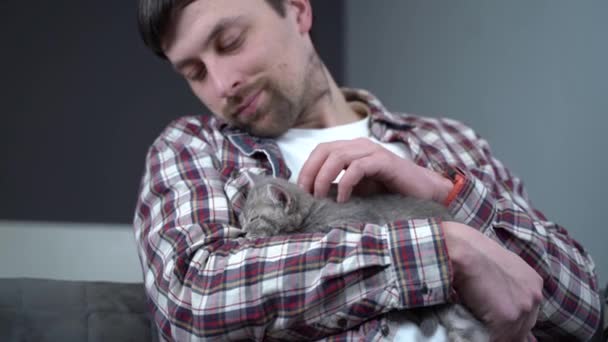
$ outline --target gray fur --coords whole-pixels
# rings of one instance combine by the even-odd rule
[[[432,201],[427,201],[395,194],[385,194],[366,197],[352,197],[347,203],[337,203],[329,198],[317,199],[308,193],[301,190],[294,184],[282,179],[258,176],[253,178],[255,184],[249,192],[239,220],[248,237],[266,237],[289,233],[308,233],[321,232],[326,233],[333,227],[339,227],[349,224],[354,224],[363,222],[381,224],[385,224],[399,220],[434,217],[444,220],[454,220],[445,207]]]
[[[327,232],[336,227],[343,227],[349,224],[373,223],[382,225],[400,220],[434,218],[446,221],[454,219],[445,207],[437,203],[394,194],[385,194],[366,197],[353,197],[345,203],[338,203],[327,198],[317,199],[286,180],[264,176],[254,176],[252,180],[255,183],[248,193],[246,201],[239,217],[239,221],[248,238],[267,237],[292,233],[306,233]],[[446,304],[433,307],[404,310],[397,313],[418,324],[423,334],[428,337],[432,336],[440,323],[446,329],[448,340],[454,342],[484,342],[489,341],[489,334],[483,324],[474,317],[470,311],[460,304]]]

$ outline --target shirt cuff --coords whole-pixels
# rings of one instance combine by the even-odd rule
[[[401,297],[401,304],[406,308],[434,305],[448,302],[453,297],[452,284],[452,278],[453,272],[440,220],[432,219],[419,219],[395,222],[389,225],[388,229],[390,249],[393,267],[395,271]]]
[[[445,204],[456,220],[477,229],[483,233],[491,226],[496,214],[495,202],[491,194],[482,181],[456,167],[448,167],[443,170],[443,175],[452,181],[454,185],[452,190],[446,199]]]

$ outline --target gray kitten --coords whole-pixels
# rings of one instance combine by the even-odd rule
[[[334,227],[343,227],[349,224],[374,223],[382,225],[399,220],[434,218],[455,221],[446,208],[438,203],[395,194],[384,194],[365,197],[353,197],[345,203],[337,203],[329,198],[318,199],[285,180],[268,176],[254,176],[252,180],[254,184],[248,193],[246,201],[239,217],[239,221],[248,238],[267,237],[291,233],[305,233],[328,232]],[[427,337],[432,336],[440,323],[445,329],[450,342],[489,342],[489,334],[483,324],[472,315],[469,310],[459,304],[445,304],[437,306],[398,311],[398,315],[418,324],[423,334]]]

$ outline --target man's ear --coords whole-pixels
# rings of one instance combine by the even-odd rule
[[[309,0],[287,0],[286,4],[288,5],[291,10],[295,11],[296,18],[298,27],[301,34],[308,33],[310,32],[312,25],[313,18],[312,13],[312,8]]]
[[[293,204],[293,200],[290,194],[283,188],[277,185],[273,184],[267,184],[266,187],[267,193],[273,204],[282,208],[288,213],[291,211]]]

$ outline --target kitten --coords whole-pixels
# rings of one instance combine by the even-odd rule
[[[435,218],[455,221],[446,208],[438,203],[395,194],[384,194],[365,197],[353,197],[345,203],[337,203],[329,198],[317,199],[286,180],[267,176],[253,176],[254,186],[250,189],[238,220],[247,238],[267,237],[292,233],[313,233],[320,232],[327,233],[333,227],[343,227],[349,224],[373,223],[382,225],[399,220]],[[483,324],[474,317],[470,311],[460,304],[447,304],[431,307],[403,310],[396,313],[418,324],[423,335],[431,337],[440,323],[446,330],[448,340],[454,342],[481,342],[489,341],[489,334]]]

